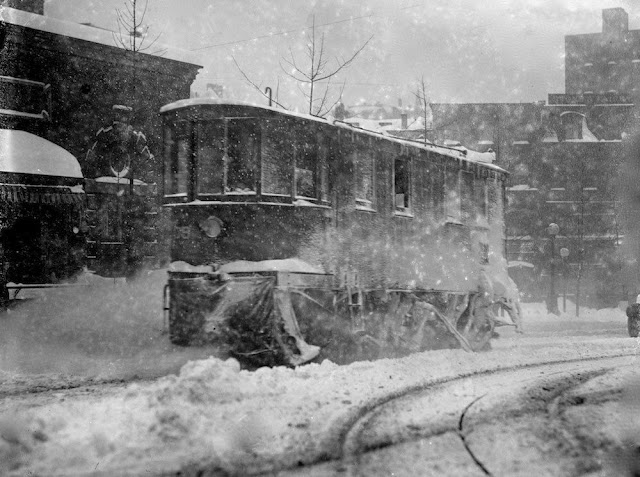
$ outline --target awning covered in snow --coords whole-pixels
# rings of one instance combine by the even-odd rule
[[[25,131],[18,130],[0,129],[0,172],[7,173],[40,175],[82,179],[82,174],[80,166],[76,158],[65,149],[45,139]]]
[[[61,204],[83,204],[84,200],[84,192],[81,186],[70,187],[66,186],[58,186],[14,184],[8,184],[0,183],[0,202],[40,204],[52,204],[56,205]]]

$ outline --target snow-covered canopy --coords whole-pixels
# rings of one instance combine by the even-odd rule
[[[0,129],[0,172],[11,173],[32,174],[76,178],[80,179],[83,177],[79,163],[73,155],[61,147],[45,139],[25,131]]]

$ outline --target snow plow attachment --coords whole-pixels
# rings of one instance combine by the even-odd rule
[[[262,270],[242,273],[169,271],[168,288],[169,335],[172,343],[184,346],[214,344],[230,356],[251,367],[284,365],[296,366],[315,360],[330,359],[338,364],[359,360],[398,356],[432,349],[461,348],[467,351],[480,351],[488,348],[497,322],[492,300],[486,300],[486,294],[441,291],[363,290],[351,287],[333,287],[333,275],[319,273],[271,271]]]
[[[284,364],[296,366],[312,360],[319,354],[320,348],[306,343],[301,334],[291,302],[288,283],[291,274],[274,272],[248,276],[221,273],[169,272],[169,331],[171,342],[180,345],[193,345],[209,343],[217,343],[228,349],[229,354],[254,365],[272,365]]]

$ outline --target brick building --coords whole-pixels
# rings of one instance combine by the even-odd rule
[[[602,31],[598,33],[574,34],[565,36],[565,94],[600,94],[609,93],[625,95],[635,95],[639,93],[640,77],[640,30],[628,30],[628,13],[622,8],[611,8],[602,10]]]
[[[640,30],[628,31],[628,16],[622,9],[605,9],[603,13],[603,33],[568,35],[566,39],[566,94],[549,94],[547,102],[526,103],[432,104],[434,136],[437,142],[455,139],[467,148],[483,151],[490,148],[496,152],[497,163],[511,172],[507,194],[507,241],[505,248],[508,259],[514,266],[514,273],[528,274],[528,280],[521,280],[521,290],[534,299],[541,299],[548,290],[551,269],[561,277],[559,289],[566,285],[569,294],[581,294],[580,301],[595,306],[608,306],[633,295],[638,285],[631,279],[618,249],[624,241],[619,176],[625,153],[625,138],[633,133],[636,88],[640,79]],[[551,222],[560,226],[560,233],[551,239],[547,229]],[[568,256],[561,258],[559,251],[564,248]]]
[[[90,263],[108,274],[123,274],[123,257],[130,257],[132,247],[126,238],[143,236],[141,232],[133,230],[131,209],[144,216],[145,243],[136,253],[155,258],[164,254],[157,230],[157,200],[154,184],[159,183],[161,171],[161,125],[158,112],[161,106],[173,101],[189,97],[191,85],[200,67],[189,54],[168,48],[157,54],[126,51],[116,46],[112,32],[86,25],[72,23],[48,17],[44,13],[44,0],[3,0],[0,12],[0,128],[34,134],[66,150],[80,165],[86,194],[87,224],[83,227],[89,246],[86,253],[94,261]],[[115,113],[129,111],[126,127],[118,129],[119,120]],[[89,153],[104,138],[109,138],[102,154]],[[108,133],[116,130],[126,132],[127,138],[115,138],[117,145]],[[33,221],[39,222],[38,212],[31,211]],[[35,242],[46,243],[47,237],[41,235]],[[0,194],[3,200],[18,195]],[[129,151],[130,137],[137,139]],[[0,214],[5,229],[5,215]],[[114,105],[126,106],[115,110]],[[26,179],[13,177],[23,183]]]

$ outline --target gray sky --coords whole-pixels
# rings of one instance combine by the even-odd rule
[[[160,33],[159,42],[193,51],[205,67],[196,81],[195,90],[203,90],[206,83],[224,84],[229,97],[252,101],[263,101],[258,93],[247,84],[233,62],[233,57],[251,79],[262,87],[270,86],[288,106],[304,108],[297,85],[281,70],[280,63],[292,53],[300,65],[305,63],[308,28],[315,17],[318,36],[324,32],[328,59],[348,57],[373,34],[373,39],[352,65],[338,76],[336,83],[346,82],[343,98],[347,105],[359,102],[414,103],[413,93],[420,78],[424,76],[432,102],[522,102],[546,99],[548,93],[564,93],[564,34],[601,32],[601,12],[602,8],[623,7],[629,13],[631,30],[640,28],[640,3],[629,0],[253,0],[150,0],[146,18],[151,38]],[[45,11],[46,15],[116,29],[115,9],[124,7],[125,0],[47,0]]]

